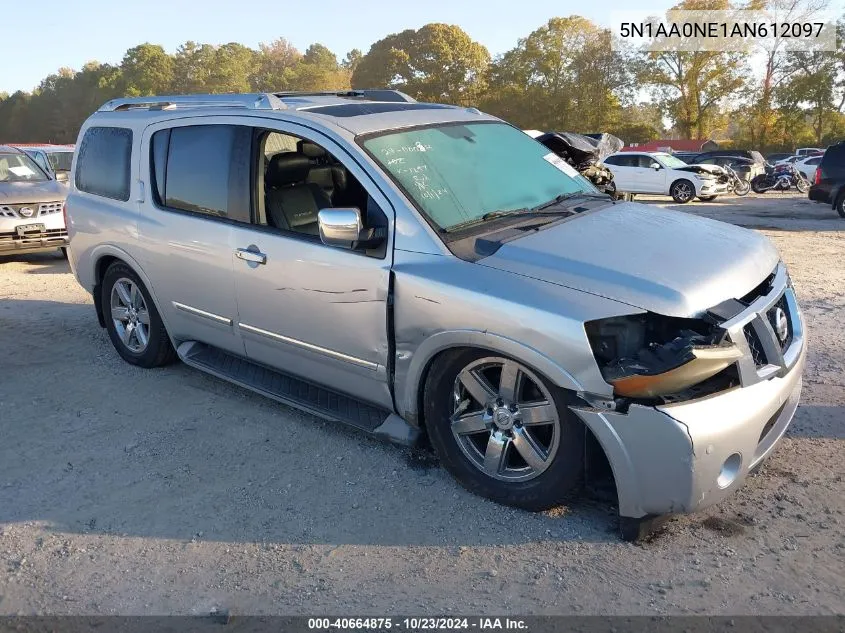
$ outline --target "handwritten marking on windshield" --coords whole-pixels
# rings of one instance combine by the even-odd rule
[[[381,150],[383,155],[387,157],[397,153],[404,153],[425,152],[432,149],[431,145],[424,144],[418,141],[414,145],[397,147],[398,148],[388,147]]]

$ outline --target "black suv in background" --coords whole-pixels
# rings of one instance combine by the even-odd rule
[[[832,205],[843,219],[845,216],[845,139],[836,144],[828,147],[819,166],[816,171],[813,183],[808,193],[809,199],[815,201]]]

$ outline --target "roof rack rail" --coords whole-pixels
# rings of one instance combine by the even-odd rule
[[[111,100],[102,105],[98,111],[103,112],[112,112],[138,109],[157,110],[164,110],[188,108],[217,107],[234,107],[258,110],[279,110],[288,108],[277,95],[269,93],[250,93],[248,94],[202,94],[121,98]]]
[[[315,91],[311,92],[305,91],[287,91],[274,93],[275,96],[281,99],[292,97],[323,96],[332,96],[350,98],[361,98],[376,101],[418,103],[415,99],[400,91],[389,89],[351,89],[353,90],[331,91]]]

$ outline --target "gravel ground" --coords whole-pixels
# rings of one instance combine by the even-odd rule
[[[845,223],[828,208],[793,195],[771,195],[676,206],[662,200],[642,200],[764,229],[789,265],[805,313],[811,345],[803,400],[788,434],[764,468],[738,493],[717,507],[673,520],[651,541],[634,546],[617,540],[613,505],[593,498],[538,515],[505,508],[466,493],[426,454],[383,444],[227,384],[179,364],[159,370],[139,370],[121,361],[97,324],[91,302],[57,254],[0,258],[0,434],[0,614],[205,614],[220,608],[235,614],[422,614],[469,613],[526,614],[810,614],[845,613],[842,582],[845,575],[845,459],[845,329],[841,326],[845,296]]]

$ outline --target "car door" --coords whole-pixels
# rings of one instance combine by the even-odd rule
[[[671,183],[667,183],[667,175],[669,170],[662,165],[652,156],[645,154],[640,154],[637,158],[637,179],[640,181],[641,191],[659,194],[667,194]]]
[[[636,155],[616,154],[605,159],[604,163],[609,166],[615,182],[618,191],[623,192],[635,193],[639,191],[638,187],[639,185],[636,175]]]
[[[249,179],[247,174],[239,184],[238,162],[249,161],[250,130],[232,124],[228,117],[183,118],[175,122],[153,124],[144,130],[141,146],[142,180],[151,184],[143,197],[138,227],[141,265],[150,279],[170,333],[178,341],[195,340],[244,356],[244,347],[235,324],[237,308],[232,255],[233,245],[232,226],[249,221]]]
[[[387,376],[390,354],[387,313],[391,274],[393,209],[361,165],[333,139],[301,125],[275,122],[255,131],[253,224],[233,226],[233,254],[238,307],[238,325],[249,359],[388,408],[393,407]],[[298,202],[300,196],[324,196],[323,208],[356,205],[368,219],[386,226],[387,240],[377,252],[356,251],[324,245],[316,234],[316,211],[297,208],[280,221],[271,196],[290,195]],[[271,140],[274,148],[283,148],[269,157]],[[295,140],[291,142],[278,142],[278,138]]]

